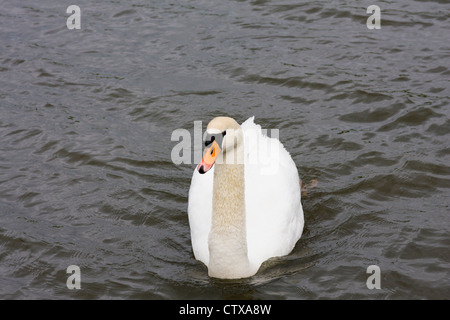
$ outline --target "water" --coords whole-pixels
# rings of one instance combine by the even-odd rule
[[[111,1],[74,1],[81,9],[81,30],[67,30],[67,2],[1,1],[0,34],[0,298],[9,299],[450,299],[449,140],[450,61],[449,4],[446,0],[424,1]],[[267,263],[255,277],[236,281],[222,281],[208,278],[205,267],[193,258],[187,215],[187,195],[194,164],[175,165],[171,160],[171,151],[178,141],[171,141],[172,131],[181,127],[193,133],[194,120],[205,124],[217,115],[229,115],[242,122],[251,116],[266,129],[279,129],[281,141],[291,153],[303,181],[319,180],[319,184],[302,199],[306,222],[304,233],[291,255]],[[373,3],[381,7],[381,30],[368,30],[366,8]],[[66,285],[68,265],[79,265],[81,272],[81,290],[69,290]],[[368,290],[366,268],[377,264],[381,271],[381,289]]]

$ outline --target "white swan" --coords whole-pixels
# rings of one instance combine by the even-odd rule
[[[232,279],[250,277],[256,273],[264,261],[270,258],[289,254],[302,234],[304,221],[298,172],[294,162],[279,140],[262,134],[261,127],[254,123],[254,117],[250,118],[240,126],[234,119],[226,117],[216,117],[208,124],[205,155],[193,174],[189,192],[188,211],[192,245],[195,258],[207,265],[209,277]]]

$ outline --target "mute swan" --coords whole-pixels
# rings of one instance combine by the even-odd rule
[[[272,257],[283,256],[290,253],[301,236],[304,224],[299,177],[295,163],[278,139],[268,137],[262,134],[261,126],[254,124],[254,117],[250,118],[240,126],[234,119],[227,117],[216,117],[207,125],[206,150],[202,160],[193,173],[189,192],[188,213],[193,251],[195,258],[207,265],[209,277],[228,279],[248,278],[256,273],[264,261]]]

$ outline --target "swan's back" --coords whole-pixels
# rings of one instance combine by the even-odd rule
[[[290,155],[285,149],[278,139],[268,137],[262,134],[260,125],[254,124],[253,117],[240,125],[244,133],[245,153],[245,179],[248,257],[251,263],[260,264],[271,257],[282,256],[290,253],[301,235],[304,223],[299,178],[296,166]]]

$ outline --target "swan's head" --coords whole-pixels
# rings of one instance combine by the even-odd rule
[[[206,146],[205,152],[201,162],[196,169],[202,174],[211,169],[216,162],[220,163],[223,162],[224,156],[226,154],[233,154],[233,157],[226,157],[228,164],[230,162],[229,158],[234,158],[235,150],[242,146],[242,131],[240,125],[233,119],[229,117],[217,117],[210,121],[207,127],[206,132],[205,146]]]

